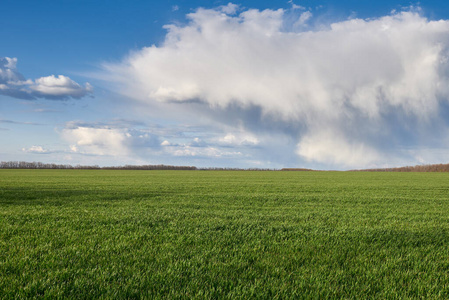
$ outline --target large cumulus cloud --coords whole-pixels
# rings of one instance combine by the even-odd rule
[[[63,75],[42,77],[32,80],[30,79],[26,80],[24,76],[17,70],[17,58],[3,57],[5,58],[0,58],[0,95],[5,95],[21,99],[31,99],[42,98],[56,100],[65,100],[71,98],[79,99],[92,93],[94,88],[87,82],[84,87],[79,84],[68,77]]]
[[[229,6],[215,9],[200,9],[188,15],[188,24],[164,26],[168,32],[163,45],[147,47],[131,54],[122,63],[105,65],[107,71],[116,75],[115,79],[122,84],[122,92],[145,102],[178,103],[180,108],[194,102],[199,107],[198,111],[206,115],[229,114],[229,112],[253,110],[259,112],[257,121],[246,119],[247,113],[238,113],[228,118],[221,118],[223,122],[247,127],[256,134],[259,130],[268,131],[272,128],[294,136],[297,141],[297,155],[305,160],[332,165],[357,167],[384,164],[387,160],[414,160],[413,153],[422,149],[440,149],[449,145],[447,138],[447,101],[449,94],[449,21],[431,21],[414,11],[404,11],[374,19],[354,19],[341,21],[326,27],[308,24],[313,19],[311,11],[298,11],[296,19],[292,19],[292,12],[283,10],[239,10],[234,5],[230,11]]]

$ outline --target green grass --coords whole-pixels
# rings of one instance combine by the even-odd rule
[[[266,299],[285,298],[368,298],[389,299],[402,298],[449,298],[449,173],[272,172],[158,171],[0,170],[0,299],[35,298],[258,298]]]

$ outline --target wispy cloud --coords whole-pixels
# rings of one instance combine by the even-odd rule
[[[228,133],[224,136],[220,138],[218,140],[220,144],[230,146],[254,146],[259,144],[260,142],[258,138],[255,135],[247,133],[241,132],[237,132],[239,133],[233,132],[235,133]]]
[[[25,125],[45,125],[41,123],[28,122],[24,122],[14,121],[12,120],[0,119],[0,123],[8,124]]]
[[[39,146],[34,145],[29,148],[22,148],[22,151],[29,153],[38,154],[48,154],[53,153],[53,152],[40,146]]]
[[[233,15],[237,13],[237,12],[240,8],[240,6],[236,4],[230,3],[229,3],[226,5],[220,6],[218,10],[224,13],[229,15]]]
[[[305,7],[304,7],[300,5],[295,4],[292,0],[289,0],[288,3],[291,4],[292,9],[297,10],[305,10]]]
[[[3,57],[5,58],[0,58],[0,95],[5,95],[15,98],[32,100],[33,99],[42,98],[54,100],[66,100],[71,98],[78,99],[86,96],[92,94],[94,88],[87,82],[84,87],[74,81],[68,77],[63,75],[41,77],[34,80],[26,79],[17,69],[17,58]]]
[[[423,17],[416,10],[397,12],[375,19],[352,19],[334,23],[327,27],[313,23],[313,13],[294,7],[290,10],[242,10],[229,4],[227,8],[207,9],[201,8],[187,16],[190,21],[185,25],[166,25],[167,35],[163,45],[148,47],[129,55],[122,63],[104,65],[107,71],[115,74],[124,94],[153,105],[160,103],[177,103],[180,111],[194,107],[198,108],[196,113],[222,122],[228,126],[250,130],[256,141],[260,134],[279,132],[290,135],[296,142],[296,154],[305,161],[332,165],[353,167],[377,165],[400,158],[413,159],[405,149],[425,147],[443,147],[449,145],[444,135],[448,126],[449,70],[449,21],[431,21]],[[228,140],[237,140],[228,135]]]

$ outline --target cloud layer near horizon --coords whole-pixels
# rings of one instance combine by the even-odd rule
[[[68,77],[63,75],[42,77],[32,80],[30,79],[26,80],[24,76],[18,72],[16,65],[17,63],[17,58],[3,57],[5,58],[0,58],[0,95],[5,95],[16,98],[23,99],[30,99],[42,98],[54,100],[65,100],[71,98],[79,99],[92,93],[93,89],[91,85],[88,83],[83,87]]]
[[[299,11],[295,20],[290,13],[282,9],[261,11],[253,9],[241,11],[235,5],[211,9],[200,9],[188,15],[188,23],[184,25],[166,25],[168,32],[164,43],[160,46],[151,46],[132,53],[122,63],[105,65],[106,70],[116,75],[115,80],[122,84],[124,94],[149,103],[179,103],[180,110],[194,102],[202,114],[213,118],[218,114],[234,116],[220,119],[228,125],[236,124],[254,132],[276,130],[292,135],[297,141],[297,154],[304,160],[325,164],[349,167],[379,166],[392,160],[403,159],[408,161],[419,159],[412,153],[427,149],[443,148],[449,145],[447,120],[449,89],[449,21],[430,21],[415,12],[401,12],[370,20],[354,19],[338,22],[324,28],[316,24],[312,27],[312,11]],[[235,112],[259,111],[256,122],[252,114]]]
[[[259,142],[254,136],[240,131],[222,133],[223,136],[218,138],[210,137],[201,138],[197,137],[198,132],[194,129],[189,136],[187,133],[188,129],[180,131],[180,129],[170,130],[169,128],[141,126],[124,121],[120,121],[104,124],[69,122],[59,133],[63,139],[70,143],[70,152],[89,155],[106,156],[141,156],[143,160],[148,153],[153,154],[181,157],[217,158],[222,157],[239,157],[243,154],[235,149],[239,148],[249,148],[257,146]],[[28,149],[23,149],[24,151],[36,153],[44,153],[42,146],[34,146]]]

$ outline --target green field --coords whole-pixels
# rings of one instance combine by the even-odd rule
[[[449,173],[292,172],[206,171],[11,170],[0,170],[0,299],[35,298],[242,298],[316,298],[380,298],[449,298]]]

